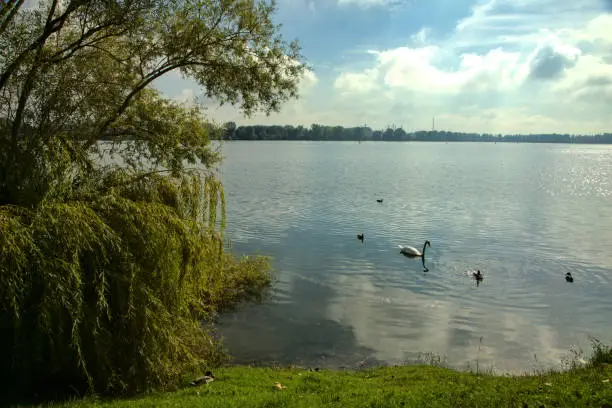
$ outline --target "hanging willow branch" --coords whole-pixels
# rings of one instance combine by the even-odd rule
[[[4,381],[25,387],[58,371],[74,384],[86,385],[92,390],[111,392],[134,392],[175,383],[181,374],[202,366],[203,361],[212,364],[219,363],[221,356],[208,334],[200,329],[199,321],[210,321],[215,314],[244,300],[259,300],[269,281],[266,261],[260,258],[237,260],[218,250],[222,247],[219,235],[212,233],[221,187],[211,176],[202,180],[195,176],[172,179],[154,175],[129,184],[116,183],[130,176],[121,170],[109,174],[94,185],[85,185],[66,202],[44,202],[35,211],[6,205],[0,207],[0,323],[3,335],[0,339],[0,365],[8,368],[1,373]],[[106,185],[113,185],[104,196],[96,195],[96,189],[106,189]]]
[[[221,361],[222,355],[201,323],[241,301],[261,299],[270,279],[267,262],[260,258],[236,259],[224,251],[222,234],[225,223],[225,198],[221,184],[211,170],[221,157],[210,145],[215,126],[204,118],[202,107],[189,107],[163,97],[150,86],[154,80],[174,70],[194,80],[208,98],[237,106],[244,114],[278,111],[283,102],[297,97],[299,80],[305,71],[297,43],[284,41],[272,19],[276,3],[271,0],[39,0],[35,7],[22,8],[22,1],[8,0],[0,9],[0,334],[0,395],[9,390],[37,391],[66,387],[105,393],[126,393],[175,385],[185,371]],[[99,152],[108,144],[119,148],[113,160]]]

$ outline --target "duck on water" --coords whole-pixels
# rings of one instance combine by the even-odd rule
[[[475,280],[476,281],[476,285],[479,286],[483,279],[483,276],[479,269],[477,272],[472,272],[472,276]]]

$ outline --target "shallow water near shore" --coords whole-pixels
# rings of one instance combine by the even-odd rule
[[[324,367],[350,367],[423,361],[423,352],[441,356],[448,365],[459,368],[477,364],[505,372],[519,372],[536,368],[557,367],[573,345],[589,350],[589,335],[609,343],[612,338],[612,207],[612,146],[468,143],[421,143],[277,142],[225,142],[220,173],[227,197],[227,236],[236,254],[260,253],[272,257],[276,283],[272,298],[263,305],[248,306],[224,316],[218,328],[235,363],[294,364]],[[401,256],[398,245],[412,245],[420,250],[426,238],[432,242],[426,253],[427,273],[419,260]],[[485,275],[479,286],[468,273],[478,269]],[[575,283],[567,283],[563,277],[570,271]],[[356,238],[358,232],[366,235],[363,243]]]

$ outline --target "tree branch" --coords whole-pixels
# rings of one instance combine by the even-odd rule
[[[0,36],[4,32],[19,10],[23,4],[24,0],[18,0],[16,4],[14,4],[15,0],[9,0],[5,5],[4,3],[0,12],[0,19],[4,19],[0,27]],[[4,16],[8,12],[10,13],[5,19]],[[8,11],[10,8],[10,12]]]
[[[52,20],[51,19],[55,12],[55,8],[57,4],[57,0],[53,0],[53,4],[42,34],[31,43],[5,70],[0,77],[0,90],[2,90],[15,70],[20,66],[29,53],[37,50],[43,46],[48,38],[54,33],[59,31],[63,26],[68,16],[74,12],[80,5],[84,4],[91,0],[75,0],[71,1],[66,11],[60,16]]]
[[[50,8],[43,33],[48,32],[50,33],[44,40],[36,44],[36,56],[33,64],[24,82],[15,115],[12,128],[12,137],[13,143],[16,143],[21,126],[22,126],[23,114],[27,100],[28,99],[34,84],[34,78],[39,68],[44,43],[54,28],[55,24],[51,24],[57,6],[58,0],[54,0]]]
[[[177,68],[188,65],[187,63],[180,63],[176,64],[171,64],[155,72],[149,73],[146,78],[141,81],[127,96],[123,102],[115,112],[104,122],[100,128],[86,143],[86,148],[88,148],[99,139],[100,136],[107,130],[109,126],[117,120],[129,106],[133,98],[154,80],[171,71]]]
[[[68,58],[80,49],[84,48],[102,40],[115,36],[119,36],[123,34],[123,31],[105,35],[96,38],[91,42],[83,45],[84,41],[98,32],[108,27],[112,27],[116,23],[112,22],[107,22],[102,25],[95,27],[81,35],[80,38],[62,49],[56,52],[44,61],[49,62],[58,62]],[[68,52],[68,55],[63,56],[61,55]]]

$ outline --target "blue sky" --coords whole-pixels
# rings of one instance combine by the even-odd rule
[[[283,24],[282,33],[286,39],[298,38],[303,46],[303,53],[313,69],[301,80],[301,99],[286,103],[280,113],[267,117],[262,114],[247,118],[231,107],[218,108],[213,102],[209,106],[209,116],[219,122],[232,120],[240,124],[288,124],[308,126],[313,123],[349,126],[364,124],[377,128],[392,124],[400,125],[407,130],[428,129],[434,116],[438,128],[459,131],[516,133],[545,132],[591,133],[612,131],[612,0],[427,0],[278,0],[277,22]],[[172,74],[155,84],[170,97],[187,100],[201,92],[195,84]]]

